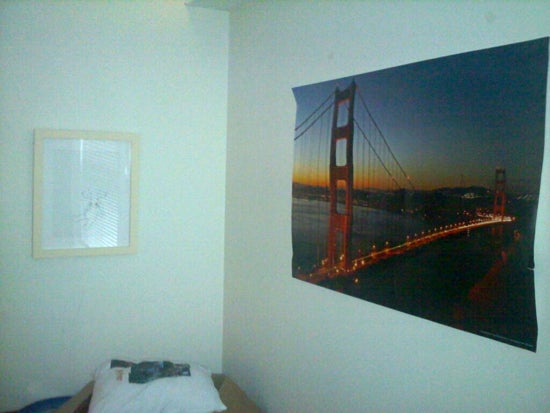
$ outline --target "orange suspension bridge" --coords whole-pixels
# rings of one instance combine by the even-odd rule
[[[293,197],[314,203],[317,207],[317,213],[310,213],[311,228],[304,229],[309,233],[309,262],[305,265],[295,264],[294,277],[314,283],[339,276],[352,274],[358,270],[378,262],[407,252],[445,237],[489,226],[497,227],[515,220],[505,213],[506,197],[506,176],[504,168],[496,168],[494,189],[489,208],[466,211],[457,208],[453,222],[448,218],[433,225],[434,220],[418,220],[420,209],[417,202],[411,201],[416,191],[415,186],[394,153],[370,112],[356,85],[353,81],[347,88],[342,90],[338,88],[332,93],[295,128],[295,152],[293,186]],[[414,232],[408,234],[409,226],[402,223],[407,220],[416,222]],[[477,196],[469,193],[461,195],[461,199]]]

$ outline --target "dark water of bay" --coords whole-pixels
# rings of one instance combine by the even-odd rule
[[[537,327],[534,294],[533,271],[528,268],[528,247],[523,240],[513,238],[514,224],[505,225],[501,235],[492,228],[483,228],[445,238],[362,269],[348,276],[324,280],[319,285],[351,296],[426,319],[533,351],[536,349]],[[325,240],[328,229],[328,204],[322,201],[295,199],[293,203],[293,274],[310,271],[325,256],[326,246]],[[408,217],[394,216],[390,212],[370,210],[366,208],[354,208],[353,254],[360,254],[361,248],[375,244],[382,245],[388,240],[393,243],[401,242],[391,236],[403,238],[403,234],[419,232],[426,229],[426,224]]]

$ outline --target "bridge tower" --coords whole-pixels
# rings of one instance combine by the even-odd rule
[[[353,213],[352,209],[353,197],[353,145],[354,125],[353,120],[356,83],[352,82],[348,88],[343,90],[336,88],[335,94],[331,134],[329,172],[329,190],[330,206],[327,251],[327,267],[336,267],[346,270],[351,267],[351,230]]]
[[[494,204],[493,211],[494,217],[498,217],[503,218],[505,214],[506,196],[505,190],[506,186],[506,172],[504,168],[496,168],[495,181],[495,185]]]

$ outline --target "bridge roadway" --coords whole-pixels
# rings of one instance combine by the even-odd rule
[[[475,229],[487,226],[513,222],[516,218],[509,216],[498,216],[496,217],[491,214],[487,214],[465,223],[454,224],[440,227],[412,239],[408,238],[404,243],[392,247],[388,246],[378,251],[374,251],[367,255],[352,260],[350,268],[346,269],[338,266],[328,267],[321,267],[307,274],[297,274],[296,278],[316,284],[325,280],[341,276],[348,276],[360,269],[367,267],[380,261],[398,255],[448,236]]]

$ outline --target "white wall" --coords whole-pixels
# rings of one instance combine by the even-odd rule
[[[295,104],[291,88],[293,87],[442,56],[550,36],[550,10],[546,1],[445,2],[435,1],[409,2],[349,1],[343,2],[261,2],[230,13],[229,111],[227,160],[224,334],[224,371],[233,376],[269,413],[420,412],[541,412],[550,409],[550,257],[547,252],[550,241],[550,137],[546,130],[546,150],[536,240],[536,292],[539,328],[538,351],[534,353],[440,325],[292,279],[291,272],[291,182]]]
[[[0,411],[14,409],[41,398],[72,393],[89,380],[97,364],[111,357],[168,357],[200,362],[220,372],[222,361],[223,260],[227,99],[228,13],[186,7],[184,2],[116,1],[1,1],[0,9]],[[139,191],[139,251],[136,255],[34,260],[31,256],[33,129],[38,127],[135,132],[141,136]]]

